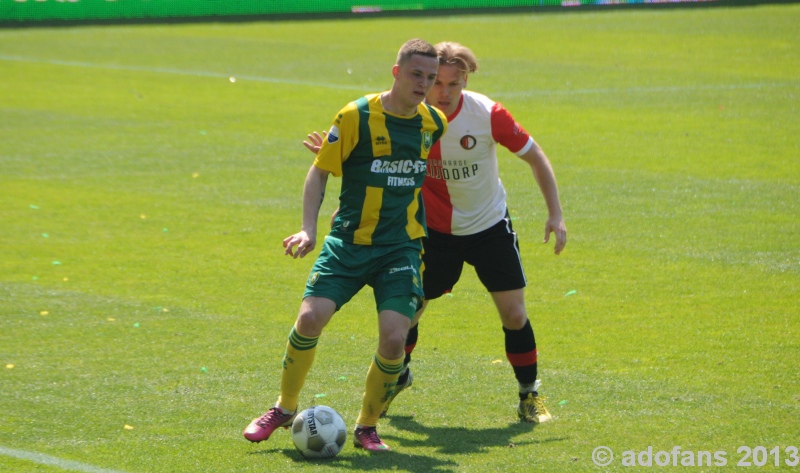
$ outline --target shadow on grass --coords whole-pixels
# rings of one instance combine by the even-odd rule
[[[296,449],[284,449],[266,450],[252,453],[259,454],[282,453],[296,463],[318,463],[320,467],[339,468],[358,471],[375,470],[390,470],[399,472],[420,473],[455,473],[460,465],[456,461],[439,459],[429,456],[392,450],[384,452],[372,453],[361,451],[355,451],[350,443],[342,453],[332,459],[309,460],[304,458]]]
[[[417,435],[424,435],[425,439],[413,440],[384,434],[384,438],[405,447],[432,447],[445,454],[465,454],[478,453],[490,447],[505,447],[512,448],[520,446],[546,443],[566,440],[566,437],[527,438],[520,440],[511,440],[519,435],[535,431],[538,427],[534,424],[519,422],[513,422],[501,427],[485,429],[471,429],[463,427],[451,427],[443,426],[429,427],[419,423],[411,416],[390,416],[392,426],[400,430],[412,432]]]
[[[321,466],[357,470],[389,470],[413,473],[451,473],[459,471],[461,464],[455,459],[444,459],[413,452],[418,448],[435,448],[441,455],[463,455],[478,454],[491,447],[503,447],[512,448],[567,440],[567,437],[554,437],[513,439],[521,434],[534,432],[537,427],[531,424],[516,422],[500,427],[485,429],[473,429],[442,426],[430,427],[419,423],[411,416],[390,416],[391,425],[397,429],[410,432],[416,437],[425,437],[411,439],[397,435],[382,434],[382,438],[394,448],[390,452],[370,453],[352,448],[349,437],[345,452],[332,459],[318,460]],[[281,453],[293,461],[307,463],[297,450],[291,449],[279,448],[252,452],[254,454]]]

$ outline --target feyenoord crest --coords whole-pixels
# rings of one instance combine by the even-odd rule
[[[476,138],[474,136],[468,135],[464,135],[460,140],[460,144],[462,148],[466,150],[470,150],[474,148],[476,146],[477,142]]]

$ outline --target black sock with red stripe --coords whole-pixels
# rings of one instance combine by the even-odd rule
[[[398,380],[398,384],[404,384],[408,377],[408,372],[407,368],[411,361],[411,354],[415,347],[418,339],[418,324],[410,328],[407,337],[405,346],[405,350],[404,369],[400,376]]]
[[[503,327],[505,338],[505,346],[507,358],[512,366],[517,380],[520,386],[529,386],[532,388],[537,378],[538,372],[537,368],[538,354],[534,334],[529,319],[524,326],[518,330],[510,330]]]

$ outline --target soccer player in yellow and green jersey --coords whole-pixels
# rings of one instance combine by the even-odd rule
[[[372,286],[378,315],[379,337],[377,349],[367,373],[365,390],[354,434],[354,446],[373,451],[389,450],[375,431],[379,416],[395,389],[398,377],[403,368],[405,339],[415,312],[420,308],[423,295],[420,276],[422,239],[426,235],[425,216],[420,190],[426,171],[426,160],[433,145],[447,130],[447,121],[442,112],[423,103],[435,80],[438,68],[437,52],[431,44],[415,38],[402,45],[392,72],[395,81],[389,91],[363,97],[345,106],[336,116],[327,137],[307,175],[303,192],[303,220],[301,231],[284,239],[285,254],[302,258],[316,247],[317,222],[328,175],[342,177],[338,215],[309,276],[298,316],[290,333],[283,361],[280,395],[274,407],[250,423],[244,431],[244,437],[253,442],[265,441],[277,428],[290,426],[298,410],[300,392],[313,362],[317,342],[324,328],[336,312],[366,285]]]

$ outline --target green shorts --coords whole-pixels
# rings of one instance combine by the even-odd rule
[[[304,296],[324,297],[334,301],[338,310],[366,285],[372,286],[378,312],[385,310],[394,310],[412,318],[421,305],[423,293],[420,275],[421,255],[421,241],[415,241],[394,245],[356,245],[328,236],[307,280]]]

